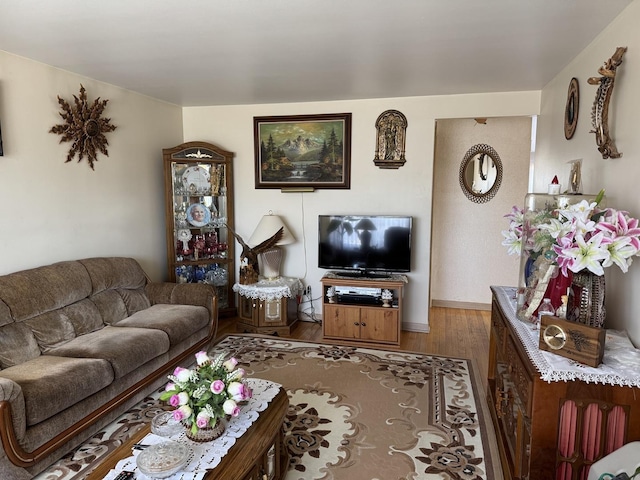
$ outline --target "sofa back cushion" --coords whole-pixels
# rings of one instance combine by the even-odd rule
[[[63,313],[62,309],[57,310],[45,313],[23,322],[30,328],[42,352],[46,352],[51,349],[67,342],[76,337],[73,325],[68,316]]]
[[[90,297],[90,299],[96,306],[100,313],[102,319],[105,324],[111,325],[127,317],[127,308],[120,294],[115,290],[105,290]]]
[[[105,324],[113,324],[139,311],[150,307],[150,303],[144,289],[147,282],[146,275],[137,261],[131,258],[117,257],[100,257],[80,260],[87,270],[90,276],[92,284],[92,293],[90,298],[97,307]]]
[[[66,315],[72,324],[76,336],[78,336],[98,330],[105,326],[100,312],[94,302],[89,299],[84,299],[61,309],[62,313]]]
[[[105,290],[122,288],[127,289],[143,289],[147,281],[146,275],[137,261],[131,258],[117,257],[101,257],[78,260],[86,269],[90,277],[92,286],[91,294],[95,295]]]
[[[23,322],[31,329],[42,353],[46,353],[53,348],[60,346],[78,336],[98,330],[105,326],[97,306],[88,298],[59,309],[36,316]]]
[[[67,306],[89,296],[92,288],[91,278],[82,264],[76,261],[67,261],[1,276],[0,277],[0,299],[9,307],[13,320],[17,322]]]
[[[11,315],[11,312],[8,306],[0,299],[0,327],[4,325],[6,325],[10,323],[13,323],[13,319]]]
[[[31,329],[26,325],[21,322],[19,323],[13,323],[3,326],[0,330],[0,366],[2,369],[11,367],[38,357],[41,353],[37,342]]]

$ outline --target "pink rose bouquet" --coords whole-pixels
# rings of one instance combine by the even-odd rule
[[[245,371],[241,368],[236,368],[238,362],[234,357],[224,361],[225,354],[221,354],[213,359],[208,356],[206,352],[202,351],[196,354],[196,365],[194,369],[189,369],[177,367],[172,375],[168,375],[169,381],[159,399],[166,401],[175,408],[173,412],[174,419],[182,422],[191,428],[193,434],[202,429],[215,426],[218,419],[228,416],[238,416],[240,412],[240,405],[252,397],[252,390],[245,382]]]

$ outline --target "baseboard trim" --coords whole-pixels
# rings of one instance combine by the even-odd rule
[[[430,327],[428,324],[412,322],[403,322],[401,328],[402,331],[416,332],[421,333],[430,333]],[[312,320],[308,318],[299,318],[299,321],[314,323],[322,323],[321,315],[316,315],[316,318],[319,318],[317,322]]]
[[[462,309],[476,310],[491,311],[491,304],[468,302],[449,301],[443,300],[431,300],[431,307],[455,308]]]
[[[402,330],[405,331],[423,333],[430,333],[430,327],[428,324],[412,322],[403,322],[402,326]]]

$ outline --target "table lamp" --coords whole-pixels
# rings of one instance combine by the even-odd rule
[[[280,241],[274,247],[259,254],[260,259],[262,264],[261,271],[262,276],[269,280],[277,280],[280,276],[280,268],[282,257],[282,249],[278,246],[290,244],[295,242],[295,238],[283,222],[280,216],[272,214],[270,211],[268,215],[263,216],[247,243],[251,246],[257,245],[273,236],[281,228],[283,228],[283,235]]]

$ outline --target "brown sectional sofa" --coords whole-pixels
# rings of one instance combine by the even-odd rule
[[[38,473],[98,431],[166,381],[166,375],[176,366],[190,361],[194,353],[204,348],[213,339],[217,325],[217,308],[214,288],[205,284],[152,283],[134,259],[114,257],[68,261],[0,276],[0,464],[0,479],[26,479]]]

